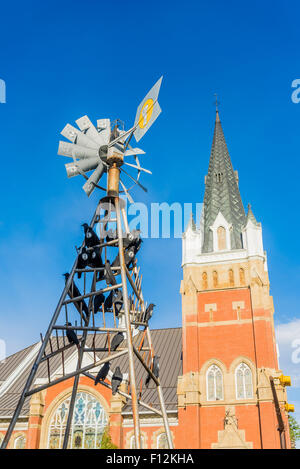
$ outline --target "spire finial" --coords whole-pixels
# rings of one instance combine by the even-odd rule
[[[219,114],[219,110],[220,100],[219,102],[218,97],[216,93],[215,94],[215,98],[216,114],[216,122],[220,122]]]
[[[216,92],[215,94],[215,98],[216,112],[218,112],[218,107],[220,103],[218,100],[218,97]]]

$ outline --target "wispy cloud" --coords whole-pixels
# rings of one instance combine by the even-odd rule
[[[300,377],[300,362],[298,362],[298,356],[300,359],[300,319],[295,319],[291,321],[277,325],[275,332],[279,348],[279,363],[284,375],[288,375],[291,376],[292,386],[287,389],[288,399],[289,403],[294,404],[295,410],[294,418],[300,423],[300,403],[299,399]]]
[[[300,387],[300,319],[296,319],[287,323],[279,324],[276,328],[276,335],[278,343],[280,356],[279,357],[280,366],[283,370],[285,374],[290,374],[292,378],[294,387]]]

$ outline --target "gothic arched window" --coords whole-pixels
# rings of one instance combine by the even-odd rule
[[[208,287],[207,278],[207,274],[208,273],[204,272],[202,274],[202,287],[205,291]]]
[[[133,434],[130,439],[130,449],[135,449],[135,437]],[[141,434],[141,448],[144,449],[144,438]]]
[[[219,226],[217,230],[218,248],[218,250],[224,250],[227,248],[226,237],[226,230],[223,226]]]
[[[167,449],[169,448],[168,444],[167,437],[166,433],[160,433],[157,438],[157,449]]]
[[[213,274],[213,286],[216,287],[218,286],[218,275],[217,271],[214,271]]]
[[[239,269],[240,283],[241,285],[245,285],[245,273],[243,268],[241,268]]]
[[[14,449],[25,449],[25,446],[26,440],[24,435],[21,435],[17,437],[14,442]]]
[[[236,395],[237,399],[251,399],[253,396],[252,374],[251,370],[248,365],[244,364],[246,363],[241,363],[236,369],[235,375],[236,383]]]
[[[69,447],[75,449],[97,449],[101,448],[102,437],[105,429],[108,423],[108,419],[105,411],[100,402],[91,394],[83,392],[79,392],[76,397],[74,409],[73,419],[70,430]],[[47,448],[54,449],[62,448],[69,408],[71,396],[68,396],[59,406],[52,415],[48,433],[48,441]]]
[[[234,274],[232,269],[229,269],[228,273],[229,279],[229,284],[230,286],[234,286]]]
[[[221,370],[218,366],[214,365],[211,365],[208,370],[207,373],[207,400],[223,400],[223,379]]]

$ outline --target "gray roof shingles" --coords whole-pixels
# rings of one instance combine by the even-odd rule
[[[181,328],[171,328],[169,329],[157,329],[151,331],[151,336],[155,353],[160,356],[159,362],[160,366],[160,378],[167,410],[176,410],[177,406],[177,397],[176,393],[177,383],[177,378],[182,372],[182,362],[181,357],[182,351],[181,338],[182,332]],[[0,399],[0,416],[8,416],[12,415],[24,386],[33,363],[31,362],[18,379],[4,395]],[[137,386],[139,391],[140,380],[143,379],[143,387],[142,400],[155,406],[159,405],[157,393],[154,385],[151,381],[147,390],[144,385],[147,374],[137,358],[134,358],[135,364]],[[35,345],[33,345],[7,358],[5,362],[0,364],[0,381],[5,381]],[[128,360],[126,355],[111,362],[112,371],[117,365],[120,366],[122,373],[128,373]],[[50,359],[50,372],[53,373],[62,364],[61,354]],[[35,378],[47,378],[47,365],[45,361],[40,365]],[[103,347],[105,343],[105,334],[96,334],[95,347]],[[21,414],[23,416],[28,414],[30,398],[26,398]],[[65,360],[69,358],[77,349],[73,347],[64,352]],[[88,335],[87,347],[92,346],[93,335]],[[141,336],[142,332],[140,332],[134,339],[134,343],[137,345]],[[56,338],[51,339],[54,351],[56,347]],[[125,405],[124,412],[130,411],[130,405]],[[99,359],[100,353],[96,352],[97,359]],[[59,338],[60,347],[63,339]],[[50,349],[48,345],[46,352],[49,353]]]

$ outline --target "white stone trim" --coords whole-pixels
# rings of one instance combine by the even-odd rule
[[[243,301],[236,301],[232,302],[232,308],[233,310],[237,310],[238,308],[243,309],[245,309],[245,302]]]
[[[17,422],[15,426],[14,431],[27,431],[28,429],[28,421],[26,422]],[[1,422],[0,425],[0,431],[7,431],[8,427],[10,422],[4,423]],[[12,416],[12,415],[8,416],[1,416],[1,419],[7,419],[11,420]],[[28,418],[28,417],[29,416],[25,417]],[[19,418],[21,418],[20,416]]]
[[[248,256],[246,250],[234,250],[236,251],[231,251],[224,253],[224,251],[220,251],[216,253],[197,254],[197,255],[192,261],[183,263],[182,267],[190,266],[194,266],[214,264],[219,264],[219,265],[231,263],[238,263],[247,261],[252,260],[262,260],[264,263],[266,259],[264,256],[255,255],[257,256]]]
[[[202,229],[198,230],[188,229],[182,238],[182,267],[193,265],[201,265],[235,262],[242,260],[259,259],[263,261],[265,271],[268,271],[266,254],[263,248],[262,229],[261,225],[255,225],[250,219],[242,230],[243,248],[239,249],[231,250],[231,237],[232,225],[228,223],[220,211],[217,216],[214,222],[210,227],[213,235],[213,252],[202,253],[203,234]],[[226,243],[227,245],[225,250],[218,250],[218,246],[217,231],[220,226],[224,227],[226,231]]]
[[[217,304],[215,303],[211,304],[205,304],[205,312],[216,311],[217,311]]]
[[[164,425],[162,420],[160,423],[143,423],[143,421],[140,421],[140,425],[142,428],[145,427],[156,427]],[[123,422],[122,427],[125,428],[132,428],[134,427],[133,423]],[[170,422],[169,420],[169,426],[178,426],[178,422]]]

